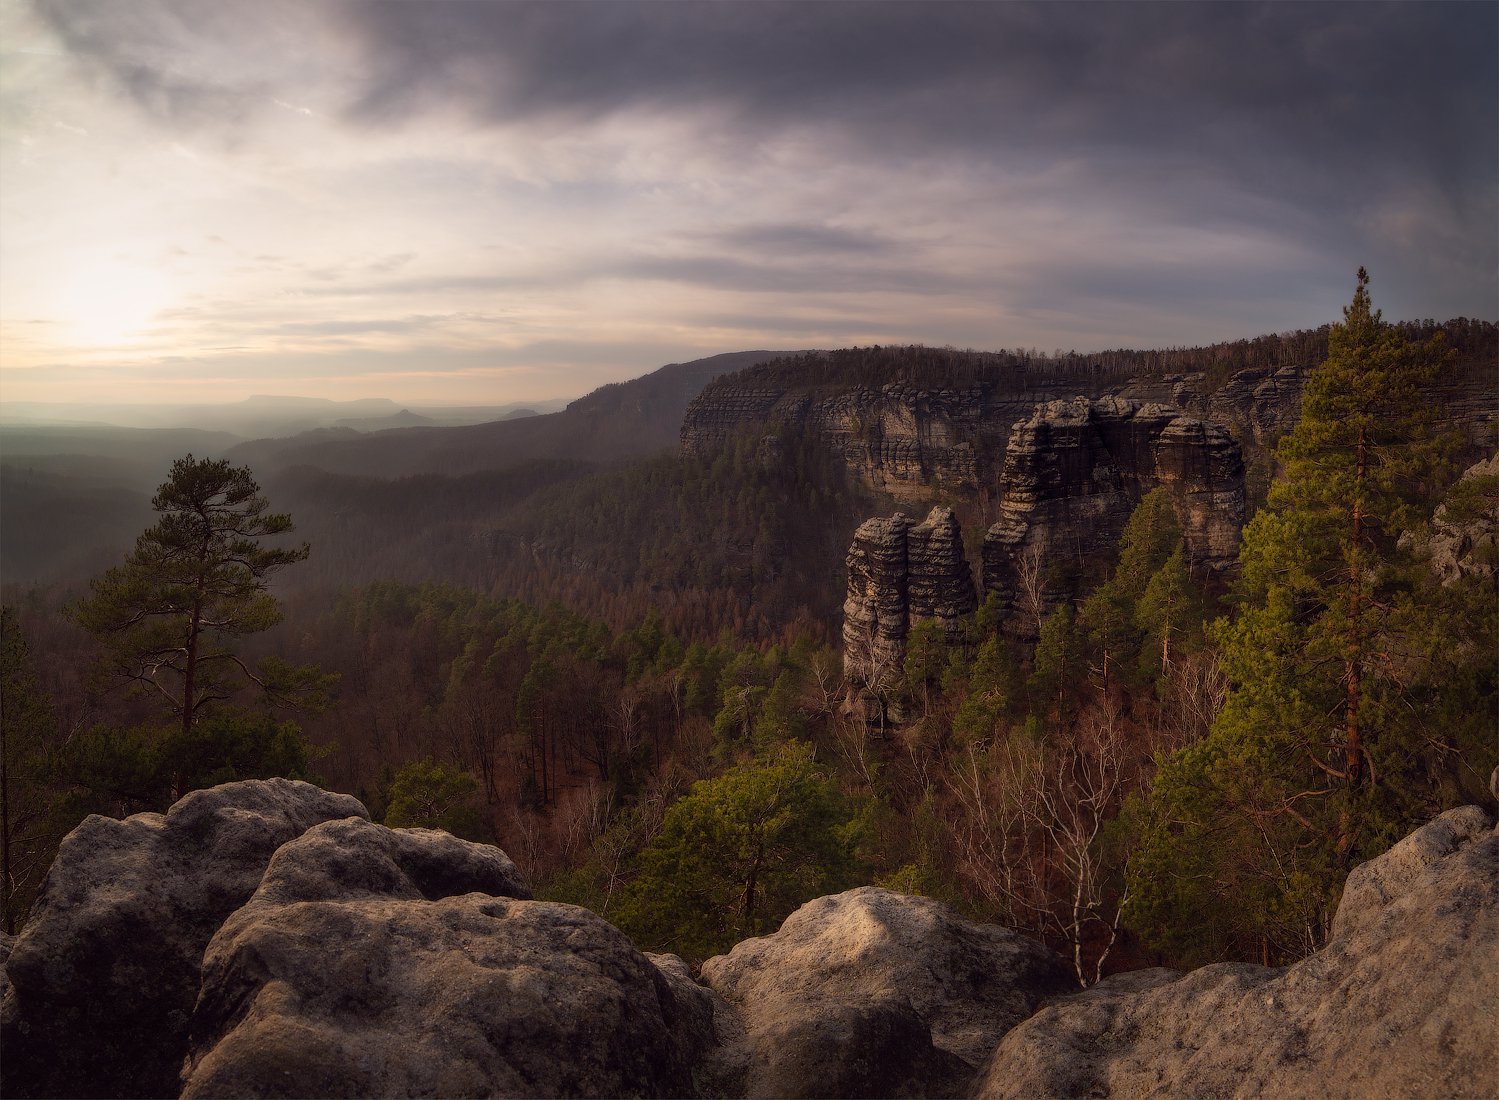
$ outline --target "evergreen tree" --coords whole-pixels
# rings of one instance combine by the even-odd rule
[[[1431,509],[1430,484],[1442,466],[1420,390],[1443,359],[1440,343],[1412,346],[1370,304],[1367,275],[1360,269],[1355,297],[1329,338],[1329,357],[1307,380],[1301,421],[1276,451],[1283,470],[1264,508],[1246,529],[1241,554],[1240,613],[1214,627],[1231,687],[1227,701],[1208,738],[1166,759],[1153,786],[1151,823],[1132,869],[1134,918],[1158,944],[1178,951],[1186,961],[1213,956],[1297,957],[1323,942],[1344,876],[1353,862],[1371,858],[1442,804],[1416,746],[1424,739],[1413,729],[1425,721],[1409,695],[1421,662],[1419,639],[1431,629],[1430,613],[1411,597],[1421,573],[1397,539]]]
[[[276,661],[253,670],[234,652],[234,639],[267,629],[281,619],[279,604],[267,591],[270,575],[309,556],[308,546],[271,548],[260,541],[293,530],[290,516],[272,513],[249,470],[222,460],[196,460],[190,455],[173,463],[168,480],[161,485],[151,504],[163,517],[139,536],[133,554],[92,582],[92,593],[72,610],[79,623],[100,638],[119,672],[142,688],[159,695],[186,737],[205,707],[229,698],[236,680],[250,680],[273,694],[307,692],[326,686],[310,669],[293,670]]]

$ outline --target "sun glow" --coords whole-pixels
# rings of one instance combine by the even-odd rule
[[[171,289],[161,272],[148,268],[109,262],[73,269],[62,287],[60,296],[61,320],[69,339],[77,344],[96,347],[128,345],[140,342],[159,312],[170,303]]]

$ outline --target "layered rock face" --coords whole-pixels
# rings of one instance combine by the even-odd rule
[[[705,390],[689,407],[681,429],[681,447],[686,454],[704,454],[749,428],[770,424],[792,434],[817,433],[863,483],[903,501],[926,502],[935,487],[972,495],[994,482],[1011,425],[1039,402],[1066,395],[1072,384],[1057,380],[1020,378],[1006,387],[991,383],[963,387],[927,388],[901,383],[821,394],[751,385],[718,385]]]
[[[1240,449],[1222,428],[1184,414],[1174,407],[1109,397],[1096,400],[1080,398],[1043,404],[1012,430],[1006,454],[999,520],[986,532],[983,561],[984,587],[1012,605],[1026,571],[1045,569],[1056,557],[1079,563],[1102,560],[1113,550],[1135,504],[1149,490],[1163,485],[1171,492],[1194,566],[1219,573],[1233,567],[1245,514],[1244,469]]]
[[[741,1096],[996,1097],[1313,1096],[1492,1097],[1498,1090],[1499,838],[1488,810],[1454,809],[1350,875],[1327,948],[1286,969],[1225,963],[1183,975],[1161,969],[1117,976],[1084,993],[1071,993],[1071,969],[1051,951],[997,927],[964,921],[937,902],[866,887],[804,904],[775,932],[705,962],[698,980],[676,956],[645,956],[599,917],[573,906],[529,901],[511,862],[497,849],[422,830],[391,830],[367,821],[357,801],[274,780],[230,785],[189,797],[167,814],[79,827],[63,846],[68,858],[6,961],[4,1095],[177,1095],[198,1096]],[[181,1017],[167,1020],[156,1001],[168,984]],[[181,921],[200,931],[164,950]],[[49,1077],[39,1055],[66,1063]]]
[[[977,608],[977,593],[963,547],[961,530],[951,509],[939,505],[915,526],[903,513],[867,520],[857,530],[847,558],[848,580],[843,633],[846,676],[861,684],[876,685],[900,669],[911,624],[920,619],[934,620],[950,633],[957,629],[957,620]]]
[[[1118,396],[1138,402],[1172,405],[1191,415],[1223,427],[1246,449],[1268,447],[1293,427],[1299,419],[1301,396],[1308,370],[1300,365],[1276,368],[1251,368],[1236,372],[1217,389],[1209,389],[1202,374],[1170,375],[1157,379],[1132,381],[1118,391]]]

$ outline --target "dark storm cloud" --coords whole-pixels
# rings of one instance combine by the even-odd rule
[[[1384,162],[1403,154],[1491,168],[1499,102],[1494,49],[1499,18],[1492,4],[1049,4],[610,4],[374,3],[338,9],[368,54],[368,79],[349,112],[365,122],[388,121],[451,102],[494,122],[549,118],[590,119],[633,107],[675,110],[714,108],[745,128],[825,121],[899,150],[953,144],[1003,158],[1008,148],[1175,147],[1275,161],[1280,146]]]
[[[290,52],[319,43],[291,29],[314,19],[355,52],[348,117],[371,125],[411,119],[428,109],[457,109],[491,122],[582,122],[636,107],[672,113],[707,112],[751,138],[761,129],[810,123],[829,125],[862,142],[888,145],[892,155],[949,144],[995,160],[1037,148],[1056,154],[1104,149],[1183,149],[1199,156],[1230,154],[1269,177],[1287,150],[1386,168],[1412,159],[1453,175],[1497,169],[1499,7],[1485,3],[1355,4],[1238,4],[570,3],[366,2],[324,5],[122,4],[107,0],[41,0],[40,9],[74,52],[97,63],[152,112],[179,116],[238,110],[265,90],[253,78],[215,71],[194,56],[194,41],[258,36]]]

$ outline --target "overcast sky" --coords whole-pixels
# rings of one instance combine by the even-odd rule
[[[1362,263],[1386,317],[1499,316],[1499,4],[1277,4],[400,3],[0,0],[0,400],[231,401],[253,393],[391,397],[407,403],[499,402],[571,395],[669,363],[729,350],[903,342],[1083,350],[1204,343],[1320,324],[1338,318]]]

